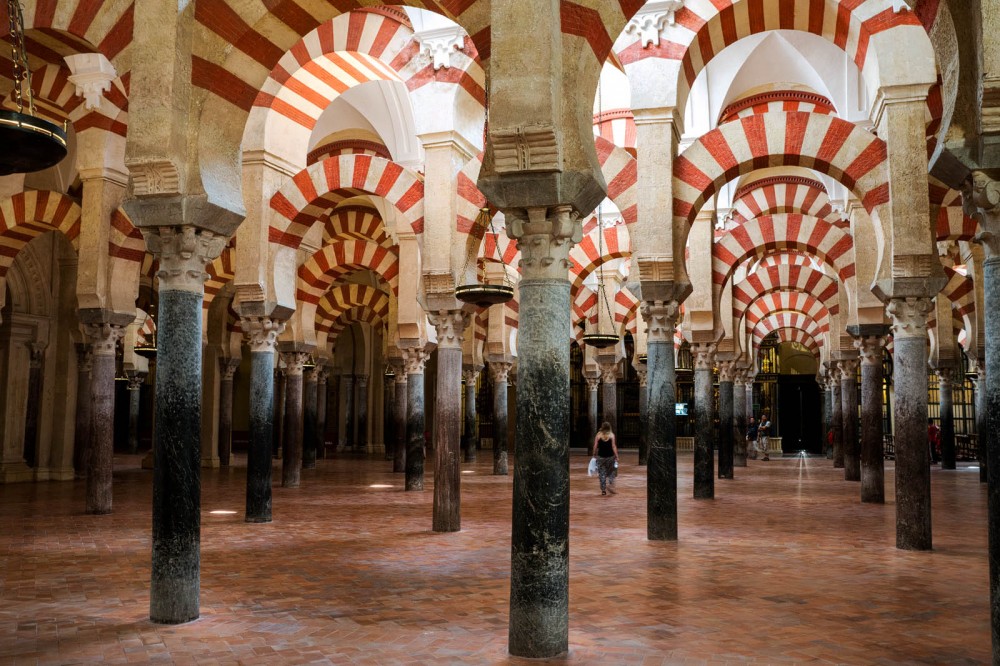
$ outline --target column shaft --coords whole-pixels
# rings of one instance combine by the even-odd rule
[[[747,467],[747,450],[745,438],[747,427],[747,414],[745,377],[741,370],[737,375],[732,388],[733,416],[734,462],[734,467]]]
[[[647,378],[649,400],[648,409],[647,518],[647,539],[661,541],[676,541],[678,537],[677,506],[676,413],[676,375],[673,337],[680,306],[677,302],[651,301],[643,303],[641,313],[648,327]]]
[[[283,352],[282,356],[286,363],[285,403],[282,467],[282,487],[292,488],[299,487],[302,466],[303,434],[303,364],[305,359],[298,356],[301,352]]]
[[[365,375],[359,375],[355,384],[357,393],[355,397],[356,429],[356,437],[355,441],[357,449],[363,452],[367,452],[369,444],[368,427],[368,377]]]
[[[396,371],[396,387],[393,414],[395,442],[393,460],[393,473],[406,473],[406,458],[408,441],[407,424],[408,378],[401,366]]]
[[[420,373],[407,373],[407,389],[406,432],[407,440],[405,466],[405,490],[423,490],[424,472],[425,416],[424,397],[424,374],[421,360]]]
[[[842,362],[843,367],[841,381],[843,437],[845,480],[852,481],[861,481],[860,460],[860,452],[858,436],[858,399],[856,377],[856,361]]]
[[[604,373],[602,384],[603,402],[602,421],[610,424],[613,432],[617,432],[617,378],[615,368],[605,372]]]
[[[843,413],[842,386],[836,375],[838,371],[834,370],[834,377],[831,381],[831,428],[833,432],[833,446],[834,468],[843,468],[845,465],[845,458],[843,442]]]
[[[112,513],[112,472],[114,447],[115,347],[123,332],[122,326],[98,325],[85,326],[92,345],[91,389],[90,402],[90,439],[86,488],[86,513],[98,515]]]
[[[718,479],[734,479],[735,451],[733,417],[734,412],[733,391],[733,381],[719,381],[719,454]]]
[[[494,399],[493,410],[493,447],[494,475],[508,475],[508,403],[507,378],[511,363],[490,362],[493,381],[493,394]]]
[[[587,382],[588,386],[588,413],[589,435],[587,443],[589,447],[600,426],[598,419],[599,395],[598,393],[600,384],[599,378],[591,379],[588,378]]]
[[[316,426],[315,441],[314,445],[317,459],[321,459],[325,458],[326,425],[327,421],[328,391],[327,370],[323,367],[318,375],[317,388],[316,411]]]
[[[356,436],[357,428],[355,409],[355,400],[354,379],[352,375],[343,375],[341,379],[341,386],[344,397],[344,422],[345,434],[342,448],[345,450],[352,450],[356,445],[357,440]]]
[[[479,371],[473,370],[464,373],[465,383],[465,412],[464,416],[465,442],[465,463],[476,462],[479,443],[477,428],[476,379]]]
[[[639,377],[639,430],[638,463],[641,467],[647,465],[648,461],[648,365],[642,364],[643,368],[637,370]]]
[[[141,380],[137,382],[129,381],[129,438],[128,447],[129,453],[134,454],[138,452],[139,440],[139,425],[141,389]]]
[[[316,368],[312,368],[304,372],[303,387],[303,441],[302,468],[307,469],[315,469],[317,464],[317,401],[318,385]]]
[[[249,436],[247,459],[247,476],[245,521],[253,523],[271,523],[272,491],[272,448],[274,437],[275,394],[274,385],[274,348],[273,344],[255,349],[251,348],[250,392],[249,401]]]
[[[715,439],[714,435],[713,374],[712,370],[715,348],[715,344],[696,344],[691,346],[695,358],[694,381],[694,414],[695,428],[694,451],[694,499],[714,499],[714,457]]]
[[[878,336],[859,338],[855,344],[861,353],[861,492],[862,503],[885,503],[884,483],[883,416],[883,385],[884,381],[882,360],[885,338]]]
[[[88,461],[90,445],[91,383],[92,357],[89,344],[78,344],[77,348],[78,360],[78,376],[75,420],[73,464],[76,478],[84,478],[89,465]]]
[[[469,316],[461,311],[442,311],[428,316],[435,327],[438,339],[435,402],[436,441],[434,446],[435,464],[434,477],[435,481],[432,529],[436,532],[452,532],[461,530],[461,439],[460,435],[462,364],[462,338]]]
[[[1000,662],[1000,336],[995,332],[1000,331],[1000,258],[994,250],[984,263],[983,277],[984,289],[984,331],[994,331],[994,335],[987,335],[985,345],[985,381],[981,382],[985,390],[983,427],[978,436],[985,437],[986,458],[988,479],[988,529],[991,618],[991,627],[994,663]]]
[[[938,370],[939,394],[939,407],[941,426],[940,430],[941,444],[941,469],[956,470],[956,454],[953,399],[952,372],[951,368]]]

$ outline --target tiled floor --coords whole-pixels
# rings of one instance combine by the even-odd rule
[[[83,482],[0,487],[0,663],[144,662],[237,663],[487,664],[511,662],[506,653],[511,477],[491,477],[487,451],[482,463],[464,466],[462,533],[437,534],[430,532],[432,492],[404,493],[401,478],[382,460],[345,459],[321,462],[318,470],[304,472],[300,490],[275,489],[273,524],[243,524],[244,470],[206,471],[203,476],[202,619],[184,626],[156,626],[147,621],[152,473],[137,470],[138,458],[118,458],[113,516],[83,516]],[[624,454],[619,496],[601,497],[582,452],[573,456],[572,494],[570,662],[612,664],[732,663],[981,663],[990,660],[984,490],[975,471],[932,472],[936,551],[914,554],[894,549],[894,506],[860,505],[857,484],[846,483],[825,459],[754,461],[732,481],[717,481],[715,501],[692,500],[690,455],[680,457],[680,542],[652,543],[645,539],[644,470],[635,466],[635,452]],[[236,515],[212,515],[212,510],[235,510]]]

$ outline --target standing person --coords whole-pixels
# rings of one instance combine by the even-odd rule
[[[928,418],[928,443],[930,451],[932,464],[936,464],[940,462],[940,445],[941,441],[940,436],[940,429],[934,422],[932,418]]]
[[[616,444],[616,439],[609,422],[604,422],[595,437],[593,450],[593,454],[597,459],[598,473],[602,495],[607,495],[609,490],[611,494],[616,494],[615,479],[617,474],[618,454]]]
[[[754,417],[750,416],[745,438],[747,443],[747,449],[750,453],[750,458],[756,460],[757,456],[758,425]]]
[[[770,429],[771,425],[768,413],[764,412],[762,415],[758,430],[758,444],[762,451],[763,454],[762,461],[769,461],[768,450]]]

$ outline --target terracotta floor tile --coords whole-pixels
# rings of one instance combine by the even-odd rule
[[[242,521],[245,486],[243,459],[232,469],[203,471],[202,566],[202,618],[183,626],[155,626],[148,621],[151,473],[138,470],[138,457],[117,458],[114,515],[84,516],[83,482],[0,487],[0,664],[41,663],[441,664],[534,663],[506,655],[512,477],[493,477],[486,452],[463,478],[463,532],[431,533],[432,469],[424,493],[406,493],[385,461],[356,458],[320,461],[318,470],[304,470],[301,489],[274,489],[274,523],[249,526]],[[691,500],[691,456],[680,456],[680,541],[654,544],[645,539],[645,474],[632,453],[624,453],[619,496],[603,497],[585,471],[588,458],[580,452],[572,457],[570,662],[614,664],[972,664],[990,661],[984,489],[975,470],[932,471],[935,551],[921,554],[895,550],[892,464],[887,467],[887,506],[860,505],[858,483],[850,484],[825,459],[754,461],[731,481],[717,480],[715,501]],[[211,515],[214,509],[236,510],[237,515]]]

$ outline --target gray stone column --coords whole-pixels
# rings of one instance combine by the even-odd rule
[[[648,442],[647,438],[648,426],[648,373],[646,363],[641,363],[637,361],[634,365],[638,376],[639,384],[639,437],[638,464],[644,467],[648,462]]]
[[[200,569],[200,496],[202,345],[202,311],[206,264],[221,253],[229,239],[190,226],[178,227],[143,228],[147,248],[159,261],[159,296],[155,403],[151,582],[150,593],[150,619],[156,623],[175,624],[197,619],[199,613]]]
[[[955,373],[952,367],[940,367],[935,370],[939,391],[939,409],[941,425],[940,429],[941,447],[941,469],[950,470],[956,469],[955,429],[954,424],[953,399],[953,378]]]
[[[219,395],[220,397],[218,429],[218,452],[221,468],[230,466],[231,452],[232,425],[233,391],[234,375],[240,364],[240,359],[219,357],[220,373]]]
[[[829,442],[828,437],[833,427],[833,387],[837,380],[833,379],[831,375],[832,372],[828,364],[826,374],[822,376],[822,381],[821,385],[823,390],[824,407],[823,412],[823,433],[824,451],[829,446],[828,457],[835,460],[836,457],[833,448],[833,444]]]
[[[494,401],[493,408],[493,447],[494,475],[508,475],[508,394],[507,387],[509,373],[513,364],[506,361],[490,361],[489,365],[492,380]]]
[[[564,653],[568,650],[569,570],[569,508],[570,370],[567,334],[571,325],[570,284],[568,278],[570,248],[582,238],[582,226],[570,206],[505,210],[509,235],[516,239],[521,253],[520,312],[517,406],[511,546],[511,585],[509,627],[510,653],[517,656],[546,657]]]
[[[318,367],[304,368],[303,377],[303,438],[302,469],[315,469],[317,465],[317,410],[318,388]]]
[[[842,411],[842,431],[844,458],[845,480],[852,481],[861,481],[860,462],[860,450],[858,436],[858,422],[857,359],[845,359],[838,362],[838,367],[840,372]]]
[[[649,450],[647,466],[647,539],[661,541],[676,541],[678,537],[677,506],[676,413],[676,380],[674,346],[674,334],[680,307],[678,301],[642,301],[640,312],[647,326],[648,426],[647,434]]]
[[[746,371],[742,369],[737,369],[734,374],[734,381],[732,389],[733,413],[734,467],[747,467],[747,449],[745,437],[748,425],[747,410]]]
[[[123,335],[125,330],[123,326],[105,323],[101,324],[85,324],[84,329],[92,351],[90,415],[90,440],[86,489],[86,514],[107,514],[112,512],[112,479],[114,432],[114,407],[115,355],[116,345]]]
[[[988,479],[987,454],[987,431],[986,396],[987,388],[984,361],[979,360],[976,364],[975,397],[977,445],[977,455],[980,468],[980,483],[987,483]]]
[[[716,343],[693,343],[691,347],[694,366],[694,419],[695,423],[694,446],[694,499],[714,499],[714,453],[715,441],[713,429],[714,412],[713,395],[713,366],[715,361]]]
[[[465,442],[465,462],[469,463],[476,462],[479,443],[477,427],[476,380],[482,368],[468,368],[463,370],[463,378],[465,386],[465,412],[464,416]]]
[[[319,366],[317,376],[317,400],[316,431],[315,446],[317,459],[323,459],[326,457],[325,450],[325,446],[327,415],[327,410],[329,397],[328,392],[328,382],[329,370],[324,366]]]
[[[733,361],[718,361],[719,383],[719,448],[718,479],[734,479],[735,454],[734,429],[734,411],[733,392],[735,365]]]
[[[854,344],[859,351],[861,362],[861,443],[860,466],[862,490],[861,489],[861,502],[881,504],[885,502],[884,483],[883,417],[883,349],[885,345],[885,337],[881,335],[870,335],[856,338]]]
[[[249,434],[248,446],[245,521],[249,523],[269,523],[272,518],[272,449],[274,442],[276,411],[275,371],[274,367],[277,336],[284,330],[284,322],[265,317],[241,316],[241,328],[250,351]]]
[[[909,297],[891,299],[887,306],[887,312],[893,323],[892,328],[894,340],[894,436],[896,459],[895,467],[897,548],[909,550],[930,550],[932,545],[930,479],[930,458],[927,444],[928,346],[927,316],[932,307],[930,298]]]
[[[437,364],[435,402],[436,440],[434,446],[435,463],[434,480],[434,495],[432,529],[436,532],[452,532],[461,530],[461,439],[460,434],[462,359],[462,340],[464,331],[469,322],[469,314],[460,310],[447,310],[429,314],[428,318],[437,333]]]
[[[134,454],[138,452],[139,442],[139,425],[141,388],[145,380],[146,373],[133,372],[128,377],[129,409],[129,443],[128,447],[129,453]]]
[[[423,490],[424,472],[425,418],[424,372],[425,365],[429,355],[423,348],[404,348],[402,352],[406,375],[406,392],[407,396],[406,415],[406,429],[405,486],[406,491]]]
[[[600,426],[598,414],[598,408],[599,404],[598,395],[601,380],[599,375],[594,377],[585,376],[588,393],[588,413],[589,435],[586,445],[590,447],[595,436]]]
[[[602,392],[603,408],[601,418],[602,422],[606,422],[610,424],[613,431],[617,432],[617,418],[618,414],[617,405],[617,387],[618,365],[616,360],[606,361],[601,363]]]
[[[274,401],[273,410],[273,418],[274,424],[272,432],[272,445],[271,450],[273,458],[279,458],[282,454],[282,447],[284,436],[284,421],[286,389],[286,379],[285,374],[282,368],[276,367],[273,371]]]
[[[35,468],[39,466],[39,443],[38,439],[43,377],[44,351],[47,346],[48,342],[32,342],[28,344],[30,354],[29,361],[29,373],[26,420],[25,421],[23,447],[23,458],[28,467]]]
[[[343,417],[345,432],[343,441],[338,448],[345,450],[350,450],[355,448],[357,441],[356,430],[355,398],[354,377],[350,374],[341,375],[341,391],[344,398],[344,413]]]
[[[746,381],[746,414],[748,423],[750,417],[755,416],[754,411],[753,392],[755,381],[755,375],[749,375],[749,369]]]
[[[368,424],[368,375],[357,375],[355,379],[355,387],[356,391],[355,400],[356,428],[356,434],[355,445],[356,449],[362,452],[367,452],[369,447]]]
[[[833,446],[834,468],[844,468],[845,464],[843,441],[843,416],[842,385],[840,379],[839,363],[831,362],[829,368],[829,376],[831,395],[831,428],[833,432]]]
[[[309,353],[300,351],[281,351],[281,357],[285,365],[285,402],[282,468],[282,487],[291,488],[299,487],[302,464],[303,430],[303,380],[304,364],[309,360]]]
[[[384,454],[385,460],[394,460],[396,436],[394,430],[394,423],[393,412],[395,401],[396,388],[395,375],[393,370],[393,374],[383,374],[383,399],[382,422],[383,432]]]
[[[73,463],[76,478],[85,478],[88,467],[88,460],[90,445],[90,403],[91,389],[92,353],[89,344],[76,344],[78,377],[75,422],[74,447]]]
[[[393,473],[406,473],[406,460],[408,441],[407,425],[408,389],[408,378],[404,367],[401,362],[395,369],[395,401],[393,411],[395,442],[393,461]]]

